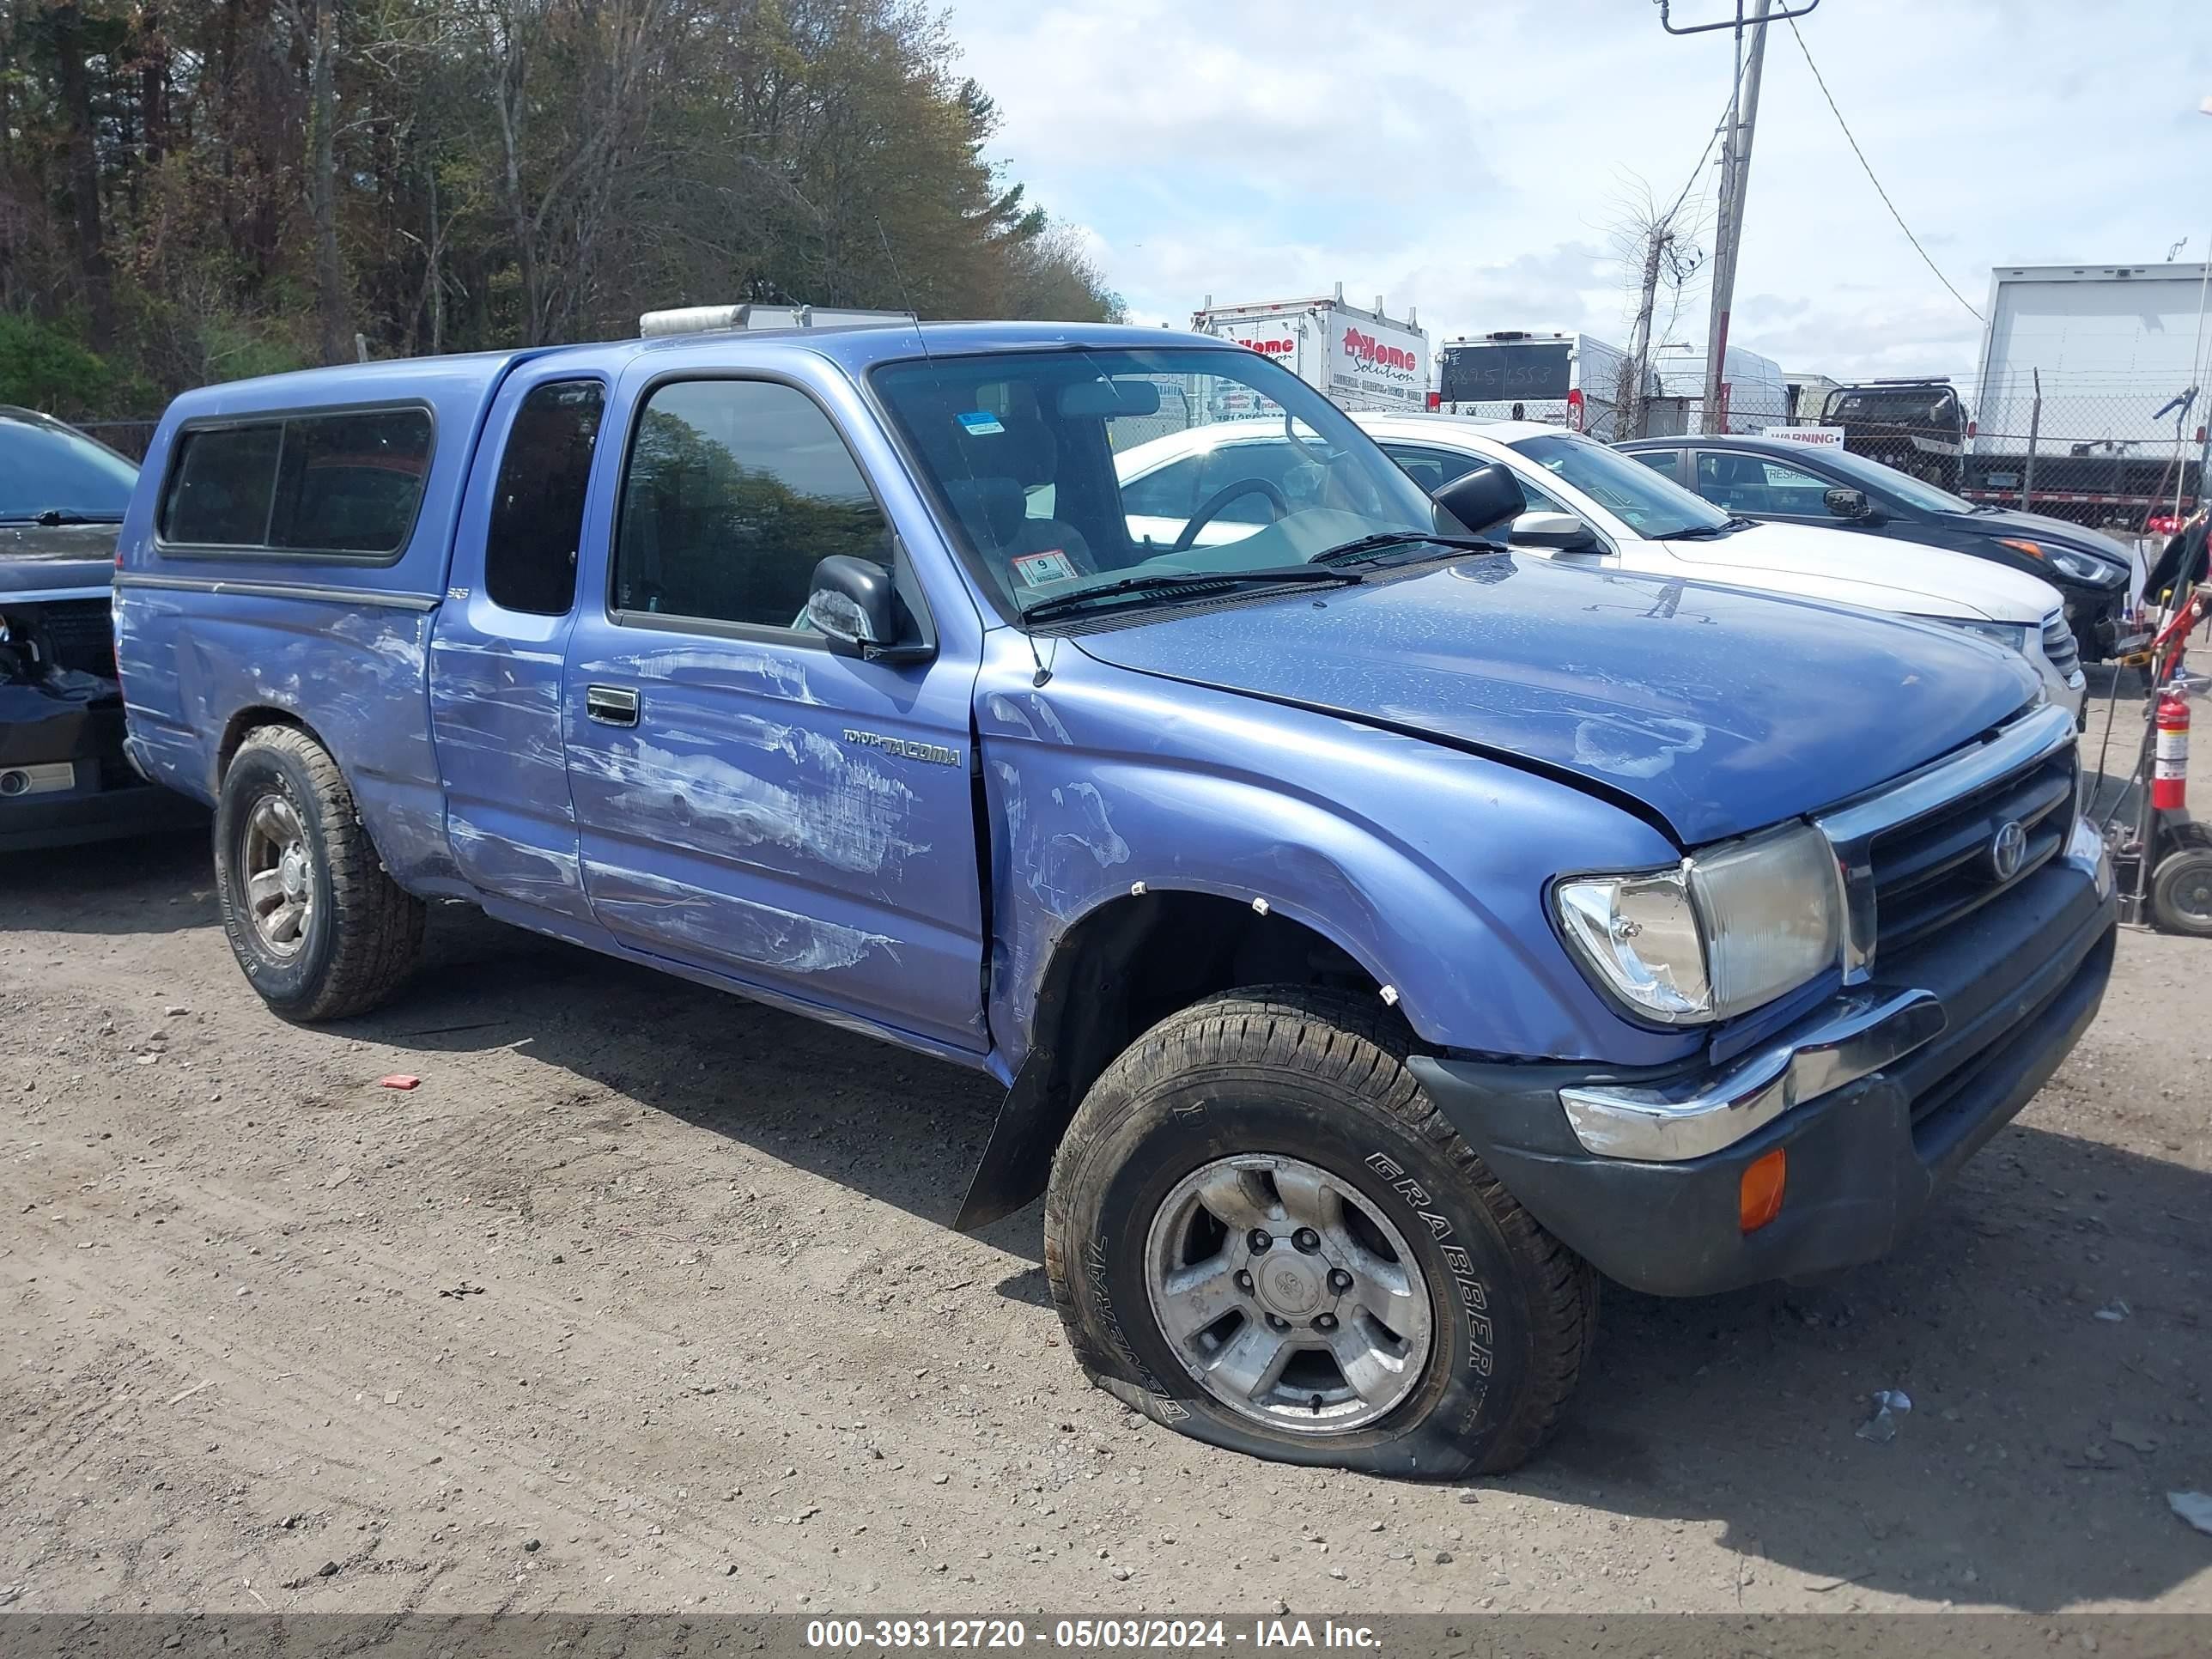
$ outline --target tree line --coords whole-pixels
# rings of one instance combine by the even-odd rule
[[[902,0],[0,0],[0,398],[72,415],[140,413],[184,386],[321,362],[633,335],[639,312],[665,305],[750,301],[911,308],[926,317],[1113,318],[1121,306],[1070,232],[1030,203],[988,155],[999,115],[986,89],[957,74],[955,46],[934,12]]]

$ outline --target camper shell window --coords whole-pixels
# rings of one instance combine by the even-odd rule
[[[427,407],[410,405],[269,416],[188,427],[179,434],[163,488],[158,527],[163,546],[224,554],[306,554],[349,562],[385,563],[398,559],[411,536],[434,451],[434,420]]]

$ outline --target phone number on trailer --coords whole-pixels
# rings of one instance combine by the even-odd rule
[[[809,1648],[890,1650],[1018,1650],[1032,1644],[1052,1649],[1191,1650],[1225,1648],[1228,1641],[1222,1620],[1112,1619],[1061,1619],[1033,1630],[1023,1620],[1003,1618],[921,1620],[817,1620],[807,1622],[805,1640]]]

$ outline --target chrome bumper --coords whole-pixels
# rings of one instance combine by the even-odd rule
[[[1863,1079],[1903,1058],[1943,1033],[1948,1020],[1941,1001],[1929,990],[1864,986],[1846,991],[1782,1040],[1716,1075],[1658,1087],[1617,1085],[1563,1087],[1558,1094],[1575,1136],[1587,1152],[1603,1157],[1653,1162],[1678,1162],[1705,1157],[1733,1145],[1799,1104]],[[2112,892],[2112,870],[2104,842],[2091,825],[2077,821],[2063,859],[2088,875],[2100,902]]]
[[[1759,1052],[1711,1079],[1692,1079],[1668,1088],[1577,1087],[1559,1091],[1575,1135],[1588,1152],[1606,1157],[1672,1163],[1705,1157],[1739,1141],[1795,1106],[1876,1072],[1941,1035],[1948,1022],[1942,1005],[1931,993],[1917,989],[1893,991],[1869,988],[1844,994],[1785,1042]]]

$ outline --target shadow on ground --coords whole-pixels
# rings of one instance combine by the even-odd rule
[[[2212,1487],[2207,1271],[2212,1261],[2212,1176],[2041,1127],[2014,1127],[1980,1154],[1897,1255],[1815,1291],[1771,1286],[1699,1302],[1667,1302],[1610,1291],[1595,1359],[1567,1425],[1537,1464],[1486,1486],[1583,1507],[1593,1520],[1650,1516],[1720,1533],[1737,1553],[1738,1595],[1771,1563],[1833,1581],[1839,1606],[1859,1589],[2037,1610],[2152,1597],[2212,1566],[2206,1540],[2165,1513],[2167,1489]],[[446,908],[435,912],[424,967],[395,1004],[341,1030],[420,1054],[414,1069],[434,1074],[438,1055],[511,1047],[638,1104],[666,1112],[942,1226],[950,1224],[999,1101],[989,1079]],[[0,899],[33,883],[51,914],[58,885],[83,885],[82,930],[170,927],[214,919],[204,895],[204,848],[194,843],[90,850],[6,869]],[[1857,1437],[1874,1389],[1904,1389],[1915,1406],[1888,1444]],[[1031,1265],[1042,1255],[1035,1208],[997,1224],[984,1237]],[[998,1294],[1048,1307],[1041,1269],[1010,1272]],[[1487,1497],[1465,1515],[1473,1532]]]

